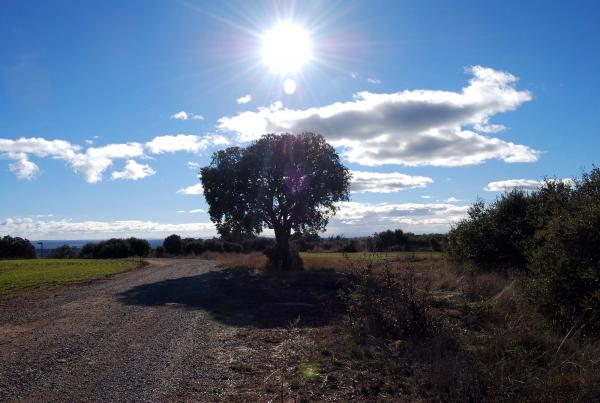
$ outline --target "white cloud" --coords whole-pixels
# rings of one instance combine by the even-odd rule
[[[193,209],[191,210],[178,210],[177,213],[185,213],[194,214],[201,213],[205,213],[206,211],[202,209]]]
[[[495,192],[499,192],[510,191],[517,188],[525,191],[529,191],[536,190],[542,186],[546,182],[543,180],[517,179],[509,179],[511,180],[506,180],[491,182],[487,184],[484,188],[485,191]],[[565,178],[558,181],[569,185],[573,185],[573,180],[569,178]]]
[[[148,176],[152,176],[156,173],[149,165],[145,164],[140,164],[133,160],[127,160],[126,165],[122,171],[118,171],[112,172],[111,176],[113,180],[136,180],[144,178]]]
[[[450,197],[445,200],[444,201],[448,203],[454,203],[463,201],[465,200],[454,197]]]
[[[102,179],[102,174],[112,163],[113,159],[138,157],[143,155],[143,148],[139,143],[113,144],[102,147],[88,147],[85,152],[81,152],[81,147],[62,140],[46,140],[42,138],[20,138],[15,140],[9,139],[0,139],[0,156],[18,161],[11,165],[11,170],[20,178],[32,178],[31,174],[35,175],[39,170],[36,165],[28,161],[27,156],[32,155],[43,158],[48,157],[65,161],[77,172],[83,174],[86,181],[94,184]]]
[[[179,194],[192,195],[196,195],[203,194],[203,187],[201,183],[197,183],[199,184],[192,185],[178,190],[177,193]]]
[[[249,94],[247,94],[237,99],[236,102],[239,104],[246,104],[252,101],[252,96]]]
[[[367,82],[371,83],[372,84],[381,84],[381,80],[374,78],[369,77],[368,79],[367,77]]]
[[[509,163],[537,161],[540,152],[526,146],[487,136],[473,131],[484,128],[484,132],[497,131],[499,125],[490,125],[489,120],[497,114],[515,109],[533,98],[529,92],[515,89],[517,78],[511,74],[479,66],[467,69],[473,76],[468,85],[459,92],[435,90],[416,90],[385,94],[362,92],[356,94],[353,101],[333,103],[329,105],[302,110],[286,109],[279,103],[219,119],[218,128],[223,131],[236,133],[240,142],[251,141],[266,133],[277,132],[297,132],[309,131],[321,133],[335,146],[343,149],[345,156],[349,161],[369,166],[388,164],[448,166],[458,166],[479,164],[491,159],[498,159]]]
[[[83,153],[75,153],[66,155],[60,159],[66,159],[76,172],[83,174],[85,180],[89,183],[95,183],[101,181],[105,170],[111,166],[114,159],[122,159],[140,157],[144,155],[143,146],[138,143],[128,143],[126,144],[112,144],[101,147],[90,147]]]
[[[204,117],[201,115],[190,113],[184,111],[180,111],[171,115],[171,119],[180,120],[204,120]]]
[[[221,135],[208,135],[202,136],[194,135],[178,134],[176,135],[167,135],[157,136],[145,144],[145,146],[151,154],[155,154],[179,152],[183,151],[193,153],[199,153],[206,150],[208,147],[218,145],[225,145],[229,143],[227,139]]]
[[[364,193],[368,192],[379,193],[389,193],[414,188],[422,188],[433,182],[431,178],[420,176],[412,176],[396,172],[385,173],[356,171],[352,171],[351,191],[357,193]]]
[[[332,220],[329,232],[349,234],[366,234],[386,229],[399,227],[416,232],[446,232],[451,224],[456,222],[465,216],[469,206],[461,206],[445,203],[432,203],[428,204],[414,203],[403,203],[399,204],[377,203],[342,202],[337,205],[341,208]]]
[[[189,161],[187,164],[188,168],[195,171],[199,171],[200,169],[200,164],[196,162]]]
[[[173,224],[134,220],[98,221],[45,220],[38,220],[30,218],[6,218],[0,225],[0,234],[9,234],[34,239],[101,239],[116,236],[120,237],[129,236],[152,237],[162,237],[173,233],[196,236],[214,236],[216,232],[213,223],[193,223]]]
[[[36,138],[0,139],[0,158],[14,160],[9,165],[9,169],[20,179],[33,179],[39,174],[40,170],[36,164],[30,161],[29,157],[50,158],[64,161],[77,173],[82,174],[88,183],[95,183],[103,180],[103,173],[112,165],[114,160],[121,159],[145,158],[145,150],[153,154],[182,151],[187,152],[199,153],[211,147],[225,145],[230,142],[223,136],[215,134],[201,136],[180,134],[174,135],[157,136],[145,145],[135,142],[119,144],[110,144],[98,147],[87,147],[84,152],[81,146],[62,140],[47,140],[43,138]],[[140,178],[154,172],[149,166],[136,163],[128,163],[132,170],[137,169],[135,173],[131,170],[126,176]],[[121,173],[117,172],[115,176],[119,179],[124,179]]]
[[[434,197],[430,195],[421,195],[420,198],[425,199],[431,199]]]
[[[26,154],[23,154],[22,158],[18,159],[16,162],[9,164],[9,170],[17,176],[17,178],[27,180],[31,180],[36,178],[39,172],[39,167],[34,163],[28,160]]]

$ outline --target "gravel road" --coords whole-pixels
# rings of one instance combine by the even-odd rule
[[[150,266],[100,280],[65,287],[52,291],[0,302],[0,401],[210,401],[226,399],[225,391],[238,387],[235,376],[223,362],[222,346],[232,331],[215,322],[206,310],[193,308],[179,302],[179,296],[190,295],[189,283],[197,287],[203,277],[216,271],[214,262],[203,260],[165,260],[150,261]],[[129,292],[138,289],[144,290],[142,303],[135,303]]]

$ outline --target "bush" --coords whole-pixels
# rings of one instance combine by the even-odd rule
[[[204,241],[204,245],[206,250],[219,253],[224,252],[224,249],[223,242],[218,239],[208,239]]]
[[[504,194],[487,208],[482,200],[478,201],[468,210],[468,218],[460,222],[456,227],[452,228],[448,236],[447,251],[450,257],[456,260],[472,262],[478,268],[484,270],[498,270],[515,269],[524,271],[527,267],[529,254],[534,243],[534,237],[536,226],[530,197],[521,190],[514,190]]]
[[[52,258],[59,259],[67,259],[76,258],[78,257],[78,253],[76,249],[66,244],[52,250],[50,254],[51,259]]]
[[[584,174],[582,180],[575,185],[567,209],[553,219],[540,235],[545,242],[533,252],[531,267],[532,277],[530,293],[541,306],[544,312],[558,324],[567,327],[578,323],[585,326],[587,332],[600,333],[600,170],[595,169],[589,174]]]
[[[101,242],[97,245],[93,255],[94,258],[104,259],[119,258],[125,258],[133,255],[128,240],[113,238],[106,241]]]
[[[83,247],[80,253],[80,257],[85,258],[94,258],[96,253],[96,251],[98,244],[92,243],[86,243]]]
[[[144,257],[149,255],[151,248],[149,242],[146,240],[132,237],[126,240],[129,244],[130,250],[131,255],[136,256]]]
[[[204,242],[200,239],[197,240],[192,238],[187,238],[183,240],[184,247],[183,245],[184,253],[187,255],[196,255],[196,256],[201,254],[204,252],[205,248]]]
[[[179,255],[183,252],[181,238],[179,235],[173,234],[164,239],[163,244],[164,249],[168,254],[175,255]]]
[[[387,265],[381,274],[375,274],[371,267],[367,266],[362,269],[355,276],[354,285],[347,291],[340,293],[346,305],[346,323],[351,333],[357,341],[363,344],[371,340],[379,340],[388,342],[429,336],[434,328],[434,323],[431,318],[429,312],[431,304],[425,296],[418,294],[412,274],[408,271],[400,273],[392,273]]]
[[[17,237],[12,237],[8,235],[0,238],[0,259],[27,259],[36,258],[36,254],[35,247],[31,244],[29,240],[23,238]]]
[[[242,245],[238,243],[225,241],[224,243],[223,241],[223,248],[225,252],[236,253],[243,253],[244,249]]]

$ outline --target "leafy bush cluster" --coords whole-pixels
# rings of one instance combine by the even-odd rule
[[[76,258],[80,255],[77,249],[72,247],[66,244],[51,250],[50,255],[51,258],[58,259],[71,259]]]
[[[0,238],[0,259],[29,259],[36,258],[36,254],[35,247],[31,244],[29,240],[23,238],[17,237],[12,237],[8,235]]]
[[[321,242],[317,242],[313,244],[311,249],[317,248],[321,248],[328,251],[349,253],[354,252],[378,252],[401,251],[441,251],[446,241],[446,236],[443,234],[415,234],[398,229],[394,230],[386,230],[368,237],[346,238],[342,236],[331,237]]]
[[[105,259],[116,258],[125,258],[133,256],[148,256],[151,249],[148,241],[131,237],[133,238],[121,239],[114,238],[96,243],[87,243],[82,249],[80,253],[80,257],[87,258]]]
[[[558,324],[563,326],[582,325],[588,330],[596,332],[600,330],[600,277],[600,168],[594,168],[591,172],[582,174],[581,179],[568,183],[548,180],[539,190],[527,193],[517,190],[506,193],[488,206],[479,201],[469,210],[468,217],[450,231],[447,246],[449,256],[458,260],[472,262],[476,268],[483,270],[516,270],[527,274],[529,292],[534,302],[551,318]]]
[[[204,252],[208,251],[220,253],[225,252],[236,253],[240,253],[244,252],[246,247],[250,248],[254,245],[250,243],[243,245],[239,243],[227,241],[215,238],[209,239],[182,238],[178,235],[174,234],[167,237],[163,242],[161,252],[163,251],[167,254],[173,256],[188,255],[186,256],[194,255],[198,256]]]

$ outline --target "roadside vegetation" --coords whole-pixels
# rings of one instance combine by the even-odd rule
[[[10,297],[24,292],[42,288],[46,288],[95,279],[137,268],[142,263],[131,260],[100,260],[78,259],[37,259],[35,260],[0,260],[0,298]]]

